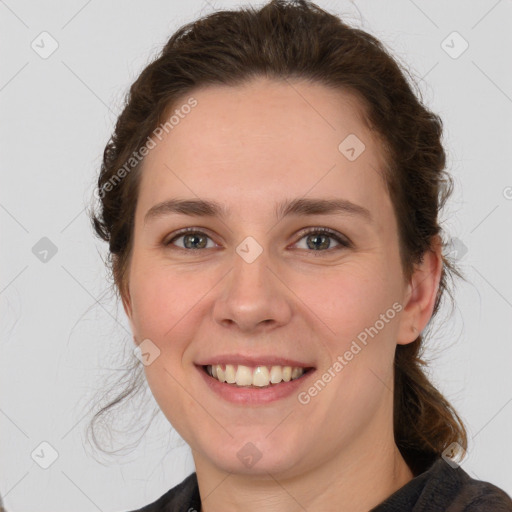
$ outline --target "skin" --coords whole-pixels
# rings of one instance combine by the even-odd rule
[[[384,164],[378,140],[361,119],[361,106],[354,96],[315,83],[274,81],[261,78],[237,87],[211,86],[193,91],[198,104],[145,158],[135,219],[134,242],[128,276],[128,294],[122,299],[137,344],[148,338],[160,349],[160,356],[145,368],[148,384],[163,413],[192,449],[204,512],[273,510],[282,512],[330,510],[334,501],[338,511],[368,511],[413,478],[393,439],[393,362],[396,345],[412,342],[431,317],[442,268],[440,244],[427,253],[410,280],[405,280],[399,258],[397,222],[380,170]],[[247,406],[229,403],[209,390],[192,363],[221,353],[272,354],[312,362],[320,376],[365,328],[372,326],[397,301],[403,308],[306,406],[298,402],[296,394],[266,405]],[[328,199],[345,198],[370,210],[372,223],[354,214],[297,215],[275,221],[274,203],[303,196]],[[144,223],[144,215],[154,205],[169,198],[217,200],[231,210],[226,219],[173,214]],[[353,247],[342,247],[331,237],[329,249],[309,249],[302,228],[328,227],[349,238]],[[178,229],[194,227],[209,236],[206,249],[185,249],[183,237],[166,247]],[[357,160],[349,161],[337,147],[352,132],[367,146]],[[236,253],[236,247],[251,235],[264,250],[250,265]],[[248,442],[254,443],[263,457],[250,469],[242,464],[236,453]]]

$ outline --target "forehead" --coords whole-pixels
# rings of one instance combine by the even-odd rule
[[[161,141],[155,138],[156,146],[144,159],[139,200],[142,205],[148,207],[171,196],[212,198],[229,200],[243,195],[246,204],[262,205],[261,199],[305,196],[310,190],[317,196],[339,196],[368,205],[376,200],[386,201],[382,193],[385,189],[382,177],[383,158],[377,139],[364,122],[362,106],[354,95],[331,89],[319,84],[295,81],[276,81],[261,79],[242,86],[210,86],[194,90],[174,104],[170,114],[176,113],[171,130],[163,134]],[[197,102],[193,108],[179,109],[190,102],[191,97]],[[355,148],[357,158],[353,159],[354,152],[345,153],[351,147]]]

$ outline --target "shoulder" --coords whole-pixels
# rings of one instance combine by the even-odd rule
[[[375,508],[371,512],[394,512],[398,510],[404,512],[512,512],[512,499],[501,489],[491,483],[473,478],[459,466],[449,464],[443,458],[439,457],[427,468]]]
[[[196,473],[194,472],[177,485],[169,490],[158,499],[152,503],[141,508],[129,512],[170,512],[176,510],[188,512],[199,512],[200,508],[200,500]]]
[[[486,511],[501,512],[512,512],[512,500],[506,492],[491,483],[473,478],[459,466],[453,467],[440,457],[428,471],[431,475],[427,481],[422,494],[424,510],[429,510],[432,504],[447,512],[482,512]]]
[[[468,479],[463,482],[456,497],[451,505],[454,511],[459,509],[463,512],[480,512],[484,511],[503,512],[512,512],[512,500],[508,494],[498,487],[488,482],[474,479],[468,476]]]

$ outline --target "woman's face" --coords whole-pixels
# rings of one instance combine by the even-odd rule
[[[279,82],[260,79],[242,87],[207,87],[193,92],[197,105],[179,110],[179,119],[146,156],[142,172],[129,274],[129,295],[124,301],[137,344],[145,340],[146,363],[144,367],[149,386],[164,414],[192,449],[197,464],[237,473],[295,474],[347,453],[374,453],[377,439],[392,440],[393,361],[396,344],[415,340],[407,307],[410,289],[400,265],[396,219],[382,175],[383,162],[377,142],[360,117],[359,105],[354,97],[306,82]],[[215,381],[201,366],[215,363],[242,365],[239,376],[260,384],[250,388]],[[287,374],[283,366],[314,368],[298,379],[266,387],[267,370],[255,366],[266,366],[276,380]],[[156,205],[169,201],[215,202],[222,214],[200,207],[178,209],[164,206],[146,216]],[[322,209],[317,201],[339,201],[339,208]],[[290,201],[300,201],[284,215]],[[195,233],[177,233],[187,227]]]

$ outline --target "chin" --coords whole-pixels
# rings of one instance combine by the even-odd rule
[[[208,453],[211,459],[211,463],[218,467],[222,471],[236,474],[268,476],[269,473],[273,475],[288,473],[297,468],[303,459],[303,453],[297,451],[297,443],[287,446],[281,438],[272,439],[268,434],[272,429],[265,428],[263,433],[260,431],[258,436],[242,435],[219,442],[221,453],[217,450],[212,453],[208,447],[203,453]],[[287,438],[291,444],[293,438]]]

